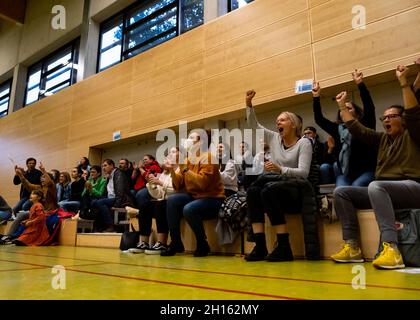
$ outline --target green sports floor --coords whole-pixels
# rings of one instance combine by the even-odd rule
[[[202,300],[313,299],[354,299],[358,300],[379,299],[420,299],[420,274],[375,270],[370,263],[358,264],[336,264],[331,261],[313,261],[297,260],[293,262],[278,263],[260,262],[248,263],[239,256],[210,256],[203,258],[195,258],[191,255],[184,254],[173,257],[164,257],[141,254],[122,253],[117,249],[89,248],[85,247],[30,247],[0,246],[0,299],[55,299],[66,300],[79,299],[134,300],[138,299],[177,300]],[[365,269],[365,288],[354,289],[352,282],[358,287],[363,285],[363,273]],[[66,272],[53,273],[57,266],[63,266]]]

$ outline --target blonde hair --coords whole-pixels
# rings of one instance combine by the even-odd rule
[[[280,114],[279,117],[282,115],[286,115],[291,122],[295,128],[295,132],[297,137],[302,137],[302,121],[300,117],[294,113],[292,112],[285,111]]]

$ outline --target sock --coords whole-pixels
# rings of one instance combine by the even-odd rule
[[[355,248],[359,248],[359,241],[355,239],[347,239],[349,240],[345,240],[345,243],[350,245],[350,247]]]

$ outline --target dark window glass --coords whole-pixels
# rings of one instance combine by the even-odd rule
[[[12,80],[8,80],[0,85],[0,118],[5,116],[9,113],[8,112],[10,101],[10,96]]]
[[[235,10],[244,6],[253,1],[255,0],[229,0],[228,5],[228,11],[230,11]]]
[[[192,29],[203,24],[204,22],[204,0],[184,0],[182,2],[181,15],[182,19],[181,28],[182,33]]]
[[[98,71],[101,71],[124,60],[132,57],[175,37],[180,34],[202,24],[204,20],[203,0],[149,0],[141,3],[133,5],[119,13],[101,25],[98,66]]]

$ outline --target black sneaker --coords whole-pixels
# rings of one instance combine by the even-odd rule
[[[293,254],[291,250],[290,245],[280,245],[282,246],[277,245],[275,249],[269,254],[266,256],[265,260],[269,261],[270,262],[292,261],[294,260]]]
[[[209,252],[210,252],[210,248],[207,241],[206,241],[201,244],[197,246],[197,248],[194,253],[194,257],[203,257],[208,256]]]
[[[163,256],[173,256],[177,253],[181,253],[185,251],[183,244],[177,245],[171,243],[166,249],[161,251],[160,255]]]
[[[260,261],[264,260],[268,252],[266,248],[263,249],[265,250],[261,250],[257,249],[257,246],[254,246],[253,250],[248,254],[245,256],[245,260],[249,262]]]
[[[162,251],[167,250],[167,246],[158,241],[153,246],[148,249],[145,250],[144,253],[150,255],[160,255]]]
[[[132,253],[144,253],[145,251],[146,250],[150,248],[148,243],[146,242],[139,242],[136,248],[130,248],[128,251]]]

